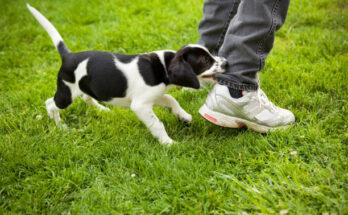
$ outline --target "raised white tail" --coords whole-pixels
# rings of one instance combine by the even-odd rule
[[[27,6],[29,10],[37,20],[43,27],[47,32],[51,38],[55,46],[59,52],[61,56],[62,56],[67,53],[70,53],[70,51],[65,45],[61,36],[54,26],[37,10],[33,7],[31,7],[28,3]]]

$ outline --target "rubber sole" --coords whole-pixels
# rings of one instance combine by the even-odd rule
[[[210,109],[204,104],[199,110],[199,114],[208,121],[214,124],[222,127],[233,128],[247,127],[254,131],[261,133],[266,133],[273,130],[285,129],[292,126],[292,124],[283,126],[274,127],[270,127],[262,125],[243,119],[227,115],[217,112],[213,111]]]

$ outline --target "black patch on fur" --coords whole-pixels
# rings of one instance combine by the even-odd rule
[[[168,69],[170,64],[172,60],[175,56],[175,52],[170,52],[168,51],[164,53],[164,57],[166,68]]]
[[[88,58],[87,69],[87,76],[82,77],[78,84],[80,88],[83,92],[96,99],[100,101],[107,101],[115,97],[124,97],[126,92],[127,86],[127,82],[126,78],[122,72],[115,66],[114,58],[116,58],[123,63],[127,63],[132,61],[137,55],[127,55],[115,54],[106,52],[98,51],[86,51],[88,52],[71,53],[65,56],[62,61],[63,62],[61,68],[59,72],[58,78],[73,83],[75,82],[75,77],[74,72],[80,63]]]
[[[180,50],[177,51],[173,59],[171,60],[168,71],[170,82],[177,85],[199,89],[200,85],[197,76],[202,73],[208,70],[212,67],[215,62],[215,59],[205,49],[198,47],[183,46]]]
[[[63,82],[61,78],[58,78],[57,83],[57,90],[55,94],[54,99],[56,106],[61,109],[65,109],[66,108],[72,103],[71,92],[68,86],[66,86]]]
[[[91,86],[91,80],[90,76],[85,76],[81,78],[79,82],[79,88],[88,95],[96,99],[97,99],[97,97],[92,90],[90,86]]]
[[[171,63],[169,68],[168,71],[170,83],[176,85],[193,88],[197,89],[201,86],[197,78],[197,76],[194,72],[191,66],[180,57],[179,58],[175,57]]]
[[[131,62],[134,58],[138,56],[139,55],[126,55],[114,53],[112,53],[117,59],[119,61],[126,64]]]
[[[163,83],[167,85],[169,84],[168,73],[167,75],[167,70],[156,53],[152,53],[148,54],[141,55],[140,54],[138,63],[139,71],[142,76],[142,77],[147,85],[154,86]]]
[[[201,48],[196,47],[192,47],[186,46],[177,52],[181,52],[183,58],[186,62],[190,64],[195,73],[198,75],[204,72],[210,68],[212,67],[215,62],[215,61],[207,51]]]
[[[96,99],[100,101],[106,101],[110,100],[115,97],[124,97],[126,93],[127,87],[127,80],[123,73],[116,67],[114,58],[115,58],[112,54],[105,52],[100,52],[94,55],[89,58],[87,65],[87,71],[88,79],[84,79],[84,81],[78,84],[82,87],[81,90]]]
[[[170,63],[169,70],[169,74],[170,82],[177,85],[194,88],[196,89],[200,87],[199,80],[198,82],[197,76],[202,73],[208,70],[212,67],[215,62],[215,60],[205,49],[198,47],[183,46],[180,50],[176,52],[175,56]]]
[[[57,49],[62,59],[65,57],[63,56],[65,56],[71,52],[67,47],[63,41],[60,41],[57,47]]]
[[[78,63],[74,63],[72,59],[66,59],[67,57],[65,56],[62,60],[62,64],[59,71],[58,75],[58,79],[59,79],[72,83],[76,82],[75,81],[75,77],[74,72],[78,65]]]

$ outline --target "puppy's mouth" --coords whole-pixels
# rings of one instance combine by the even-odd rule
[[[207,79],[211,79],[215,80],[216,79],[215,74],[209,74],[205,75],[202,75],[201,78]]]

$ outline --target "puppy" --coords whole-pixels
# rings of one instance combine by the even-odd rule
[[[59,111],[68,107],[73,101],[77,97],[81,96],[87,104],[96,106],[101,110],[110,110],[96,102],[99,101],[116,106],[126,107],[130,107],[151,132],[154,137],[158,138],[159,142],[165,144],[170,145],[174,142],[167,134],[162,122],[157,118],[153,111],[153,105],[161,106],[169,108],[179,119],[189,123],[193,117],[182,109],[176,100],[171,96],[165,93],[171,86],[176,85],[198,89],[200,85],[197,78],[210,79],[214,79],[214,74],[218,72],[224,72],[227,63],[223,58],[212,56],[206,48],[199,45],[187,45],[176,51],[167,50],[135,55],[127,55],[98,51],[91,51],[72,53],[66,46],[61,36],[51,23],[39,12],[34,8],[27,4],[29,10],[48,33],[57,49],[62,59],[62,64],[59,71],[57,81],[57,90],[54,96],[45,101],[46,107],[49,117],[54,119],[56,124],[61,121]]]

